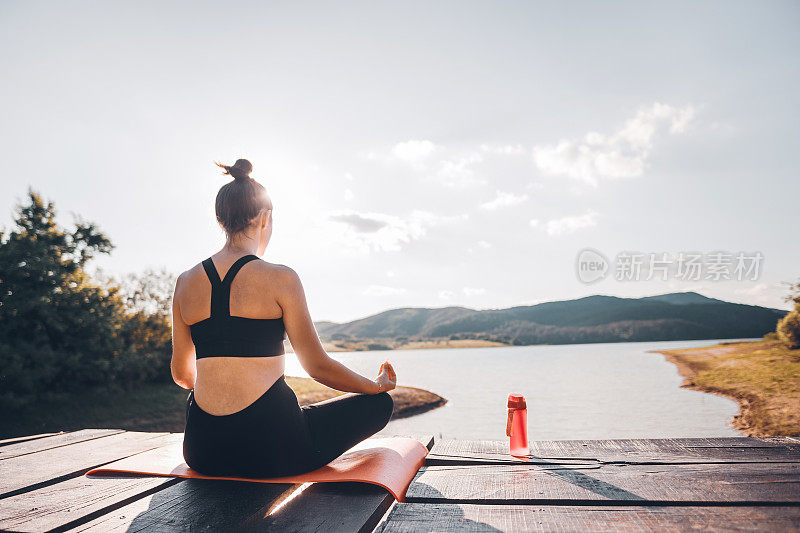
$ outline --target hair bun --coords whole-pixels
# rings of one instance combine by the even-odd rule
[[[224,165],[216,162],[217,165],[225,170],[224,174],[230,175],[237,180],[243,180],[248,178],[253,169],[252,165],[247,159],[238,159],[233,166]]]

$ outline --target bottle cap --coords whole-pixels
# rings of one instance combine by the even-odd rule
[[[526,402],[524,396],[520,394],[510,394],[508,398],[508,408],[519,409],[526,409]]]

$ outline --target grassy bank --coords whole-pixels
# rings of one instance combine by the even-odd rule
[[[97,390],[68,395],[55,396],[22,409],[8,410],[0,417],[0,439],[47,432],[66,431],[87,428],[116,428],[128,430],[182,432],[184,428],[187,391],[173,384],[146,384],[131,391],[111,390]],[[443,405],[446,400],[431,392],[411,387],[399,387],[390,393],[396,402],[393,418],[399,418],[423,412]],[[343,394],[320,384],[311,379],[287,376],[286,380],[295,392],[301,405],[312,403]]]
[[[683,386],[689,388],[722,395],[737,400],[741,408],[733,423],[734,427],[752,436],[800,436],[800,350],[790,350],[777,341],[722,343],[716,346],[664,351],[657,352],[665,355],[668,361],[674,363],[685,380]]]

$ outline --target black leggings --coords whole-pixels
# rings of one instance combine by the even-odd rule
[[[388,422],[394,407],[393,398],[386,392],[375,394],[347,394],[300,408],[294,392],[281,376],[264,394],[251,404],[236,413],[218,416],[204,411],[195,403],[192,390],[187,400],[185,432],[183,446],[184,459],[189,467],[205,475],[244,477],[274,477],[300,474],[322,467],[354,445],[381,430]]]

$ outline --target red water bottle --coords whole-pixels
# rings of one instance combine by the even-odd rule
[[[522,456],[527,457],[529,454],[527,435],[527,411],[525,398],[520,394],[510,394],[508,398],[508,415],[506,433],[510,438],[510,444],[509,448],[511,456]]]

